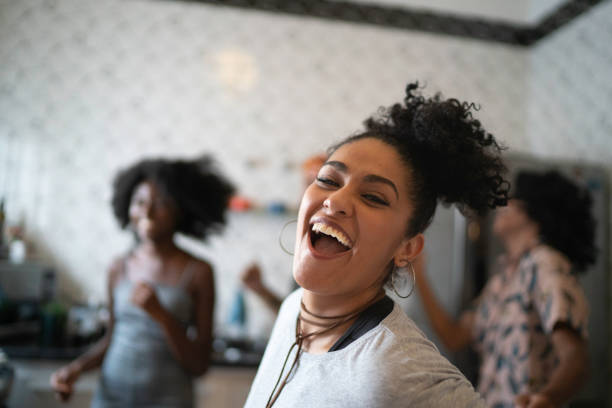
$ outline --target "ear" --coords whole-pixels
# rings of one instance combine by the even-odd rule
[[[413,261],[422,251],[424,247],[425,241],[424,235],[420,232],[419,234],[403,240],[394,254],[394,263],[399,267],[403,267],[407,266],[409,262]]]

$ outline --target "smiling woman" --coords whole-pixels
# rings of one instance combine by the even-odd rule
[[[296,280],[302,287],[323,295],[343,294],[358,295],[358,299],[350,299],[358,305],[379,291],[384,276],[371,272],[379,268],[381,262],[388,263],[403,240],[410,212],[402,209],[411,206],[406,189],[409,183],[399,156],[392,147],[376,139],[368,138],[344,146],[336,151],[320,172],[316,183],[305,192],[301,207],[298,232],[301,239],[295,249],[294,272]],[[415,245],[411,245],[410,250],[418,250],[420,243],[415,240]],[[339,242],[334,246],[325,242]],[[385,236],[394,239],[380,239]]]
[[[108,289],[110,320],[106,335],[86,353],[53,374],[50,382],[63,401],[71,396],[75,383],[82,373],[101,366],[100,381],[91,407],[194,407],[193,379],[207,372],[210,360],[215,293],[212,266],[207,262],[196,258],[175,245],[175,233],[181,233],[196,238],[204,239],[224,225],[226,207],[233,190],[232,185],[215,170],[212,159],[205,157],[195,161],[159,159],[142,160],[117,174],[114,184],[112,205],[115,215],[122,227],[130,229],[135,239],[135,246],[111,265],[108,276]]]
[[[367,119],[365,132],[348,138],[330,149],[328,160],[321,168],[314,183],[306,189],[299,210],[293,274],[301,288],[285,299],[246,405],[247,407],[278,406],[390,407],[409,406],[485,406],[483,402],[463,375],[444,358],[405,314],[385,293],[384,288],[401,269],[409,265],[422,251],[425,243],[423,233],[433,218],[437,203],[456,204],[463,210],[480,211],[507,203],[508,184],[501,176],[505,169],[499,156],[500,147],[472,116],[472,105],[452,99],[444,100],[438,95],[427,99],[417,93],[418,84],[409,84],[404,104],[390,106],[382,117]]]

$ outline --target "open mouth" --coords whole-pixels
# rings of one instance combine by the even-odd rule
[[[315,222],[311,227],[310,232],[310,239],[312,246],[316,252],[325,256],[333,256],[348,251],[352,248],[352,244],[349,238],[341,231],[335,228],[330,225],[319,222]]]

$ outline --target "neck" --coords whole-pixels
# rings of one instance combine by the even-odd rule
[[[305,289],[302,297],[302,301],[307,309],[314,314],[327,317],[341,316],[352,313],[375,299],[379,299],[383,297],[385,292],[382,288],[373,288],[356,294],[346,295],[322,295]]]
[[[304,339],[303,349],[316,354],[325,353],[355,321],[363,310],[376,301],[384,296],[384,291],[380,289],[375,289],[351,296],[322,296],[305,289],[302,299],[303,307],[300,313],[300,328],[302,335],[308,336]]]
[[[510,236],[506,237],[503,241],[507,256],[508,256],[508,261],[512,264],[516,264],[524,253],[530,250],[540,244],[537,232],[531,229],[518,231]]]
[[[142,253],[150,256],[154,256],[162,258],[166,257],[177,251],[177,248],[171,236],[169,238],[158,240],[146,240],[141,242],[137,250]]]

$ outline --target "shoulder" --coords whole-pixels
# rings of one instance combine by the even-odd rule
[[[414,406],[471,406],[462,402],[468,401],[480,403],[479,397],[463,374],[446,359],[408,316],[396,305],[391,313],[361,346],[357,352],[362,363],[368,366],[366,372],[375,373],[378,392],[387,393],[394,400],[402,400]]]
[[[386,345],[385,359],[395,360],[399,358],[407,363],[416,361],[424,357],[428,358],[433,356],[435,359],[439,356],[443,358],[440,354],[437,348],[405,313],[396,303],[392,311],[381,323],[381,329],[380,336],[386,338]],[[403,367],[399,364],[398,368]]]
[[[278,315],[279,319],[286,316],[290,316],[293,318],[298,311],[303,292],[303,288],[297,288],[284,299],[279,310],[279,314]]]
[[[283,339],[287,333],[291,333],[292,336],[295,331],[295,324],[299,309],[303,291],[301,288],[298,288],[284,299],[281,305],[272,331],[270,343],[278,336]]]
[[[545,245],[541,245],[532,250],[527,257],[527,261],[522,272],[528,278],[526,281],[531,282],[529,287],[549,288],[561,286],[580,286],[575,275],[571,273],[571,264],[567,258],[560,252],[553,248]]]
[[[381,323],[381,324],[387,331],[395,336],[398,336],[400,339],[417,337],[420,338],[425,338],[425,336],[412,319],[408,317],[398,304],[394,302],[393,308],[391,312]]]
[[[587,338],[587,325],[589,310],[588,300],[582,287],[576,275],[570,273],[571,265],[561,253],[549,247],[542,246],[534,250],[532,255],[534,264],[530,281],[534,282],[530,287],[535,287],[535,294],[533,298],[543,324],[545,333],[550,333],[554,330],[557,323],[565,323],[578,332],[583,338]]]
[[[198,291],[205,289],[211,289],[214,285],[214,276],[213,269],[210,263],[204,260],[195,257],[189,254],[186,263],[186,268],[184,272],[188,274],[188,275],[185,281],[187,286]]]
[[[564,274],[569,273],[571,269],[571,265],[567,257],[557,250],[547,245],[539,245],[530,252],[529,257],[532,262],[538,267],[538,271],[551,272]]]
[[[437,348],[396,303],[391,313],[374,329],[355,342],[360,344],[355,348],[363,357],[368,356],[368,363],[376,365],[382,369],[381,374],[394,376],[415,375],[422,373],[426,375],[430,374],[430,367],[441,364],[452,367],[448,361],[440,354]]]
[[[213,269],[210,263],[204,260],[200,259],[190,256],[188,260],[188,266],[191,270],[195,277],[204,278],[212,278],[213,273]]]
[[[125,254],[115,258],[111,263],[108,269],[107,274],[107,279],[108,285],[111,289],[116,285],[125,272],[125,265],[130,254]]]
[[[264,367],[268,367],[275,364],[270,361],[276,361],[277,356],[277,352],[286,352],[286,348],[295,340],[295,328],[297,316],[299,312],[299,306],[302,295],[302,289],[298,288],[283,300],[280,308],[271,333],[268,342],[260,370]]]

